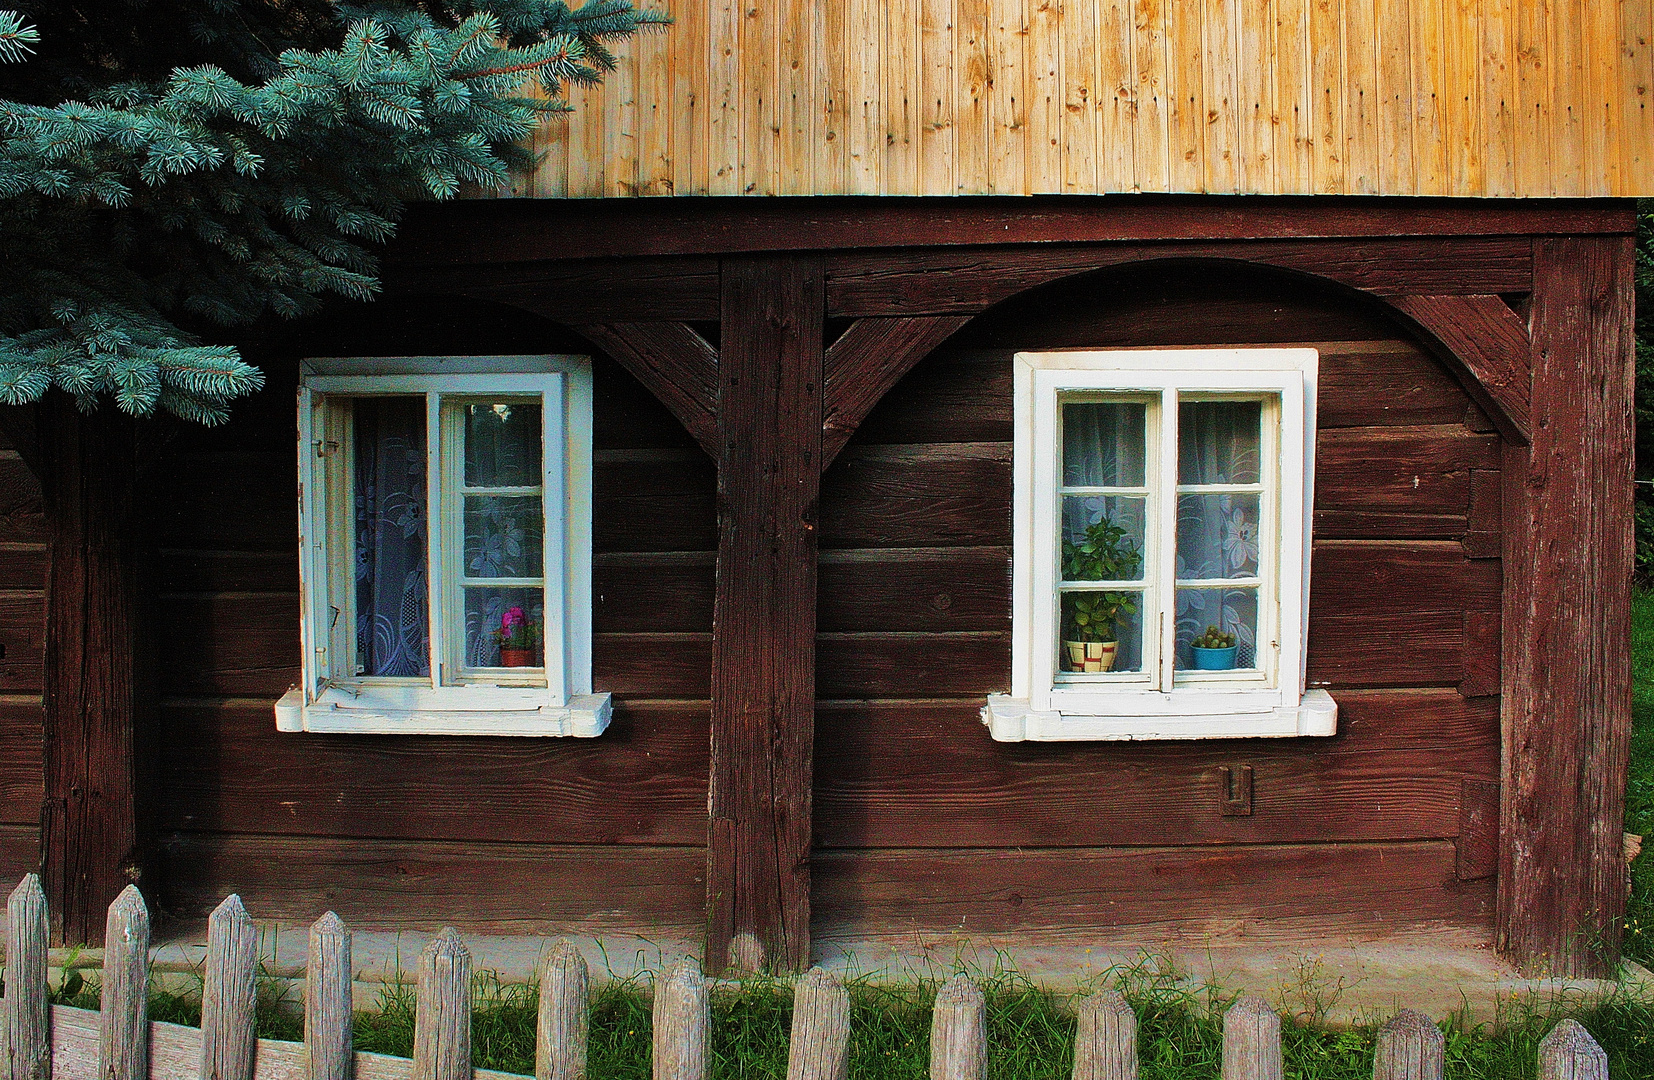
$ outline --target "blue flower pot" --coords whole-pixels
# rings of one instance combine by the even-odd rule
[[[1229,670],[1235,667],[1238,650],[1238,645],[1225,648],[1205,648],[1191,645],[1193,668],[1197,670]]]

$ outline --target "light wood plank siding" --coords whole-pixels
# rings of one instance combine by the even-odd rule
[[[1654,109],[1649,99],[1653,0],[643,0],[670,9],[676,24],[628,43],[604,87],[570,93],[574,113],[548,121],[533,143],[544,156],[535,174],[512,184],[511,194],[528,197],[723,194],[992,194],[1164,192],[1482,196],[1654,196]]]

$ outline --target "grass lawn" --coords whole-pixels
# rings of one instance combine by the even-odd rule
[[[1624,952],[1627,957],[1654,968],[1654,591],[1638,592],[1633,597],[1632,634],[1633,687],[1633,731],[1631,745],[1625,829],[1649,839],[1649,851],[1633,864],[1632,890],[1627,915]]]

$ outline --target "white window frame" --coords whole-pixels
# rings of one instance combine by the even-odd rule
[[[299,537],[303,682],[275,705],[279,731],[594,737],[606,730],[611,714],[610,694],[591,691],[592,369],[588,357],[553,355],[482,357],[314,358],[302,363],[298,401]],[[535,399],[541,404],[544,608],[543,669],[463,669],[463,641],[451,641],[463,600],[462,582],[449,576],[462,548],[460,426],[445,400],[478,396]],[[344,672],[354,650],[354,522],[348,434],[333,399],[380,395],[424,395],[427,409],[427,533],[431,562],[428,573],[432,665],[429,678],[366,677]]]
[[[1034,741],[1278,737],[1335,734],[1336,706],[1325,690],[1305,690],[1318,352],[1305,348],[1261,348],[1018,353],[1014,360],[1013,640],[1011,694],[989,696],[983,719],[996,741]],[[1148,428],[1142,670],[1077,676],[1056,671],[1059,624],[1061,401],[1090,394],[1137,396],[1150,402]],[[1175,573],[1178,403],[1181,396],[1259,398],[1265,401],[1263,425],[1257,662],[1253,671],[1199,672],[1175,669]]]

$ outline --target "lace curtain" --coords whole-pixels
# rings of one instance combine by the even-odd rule
[[[1259,571],[1260,494],[1254,493],[1179,493],[1178,500],[1176,576],[1180,582],[1256,578]],[[1212,401],[1182,403],[1179,413],[1179,485],[1250,485],[1260,483],[1260,448],[1261,403]],[[1179,666],[1188,666],[1188,645],[1210,626],[1235,635],[1238,646],[1236,667],[1252,667],[1255,663],[1258,594],[1256,586],[1189,588],[1177,588],[1176,615],[1177,658]]]
[[[373,676],[430,676],[427,571],[427,498],[424,397],[361,398],[354,402],[356,605],[357,673]]]

